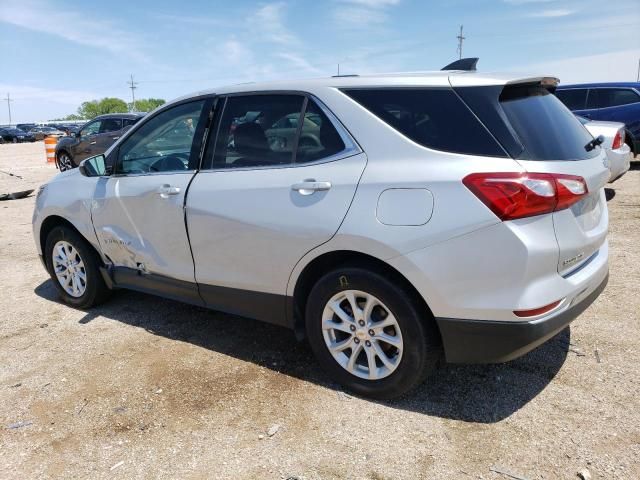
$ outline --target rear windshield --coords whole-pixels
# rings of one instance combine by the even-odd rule
[[[413,141],[423,146],[438,150],[456,153],[503,157],[507,156],[505,152],[468,108],[451,89],[437,88],[428,89],[422,88],[374,88],[370,89],[344,89],[344,93],[389,125]]]
[[[598,148],[587,151],[585,147],[593,138],[571,112],[552,94],[545,88],[539,85],[526,84],[505,87],[499,97],[499,102],[512,128],[517,135],[524,150],[523,158],[530,160],[579,160],[592,158],[598,155]]]

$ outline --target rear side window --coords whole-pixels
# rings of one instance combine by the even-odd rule
[[[295,163],[305,163],[314,161],[329,157],[339,153],[345,149],[345,144],[340,135],[329,119],[313,100],[309,99],[300,131],[300,135],[298,139],[298,145]]]
[[[131,126],[138,122],[141,119],[139,118],[135,118],[129,119],[131,118],[126,118],[124,119],[123,120],[123,128],[126,128]]]
[[[520,157],[530,160],[580,160],[594,157],[598,155],[598,149],[588,151],[585,147],[593,138],[571,112],[552,94],[545,88],[536,84],[525,84],[505,87],[499,98],[499,102],[511,126],[517,135],[524,149],[525,154]]]
[[[640,102],[640,96],[634,91],[630,89],[607,88],[605,89],[598,89],[598,101],[600,108],[603,108],[630,104]]]
[[[562,102],[565,106],[571,110],[577,110],[584,109],[586,104],[587,93],[587,89],[568,89],[566,90],[557,90],[555,94]]]
[[[243,95],[227,97],[219,123],[218,133],[211,168],[249,168],[292,164],[296,137],[304,100],[304,96],[296,95]]]
[[[120,130],[122,127],[122,120],[115,118],[108,118],[103,120],[100,129],[100,133],[105,133]]]
[[[456,153],[502,157],[506,156],[504,151],[456,94],[451,89],[400,89],[381,88],[377,89],[347,89],[343,92],[386,123],[416,143],[432,149]]]

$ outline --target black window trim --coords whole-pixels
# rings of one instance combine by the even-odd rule
[[[114,148],[105,155],[105,163],[107,170],[107,176],[122,178],[123,177],[133,177],[159,175],[184,174],[189,173],[193,174],[197,172],[201,163],[203,153],[202,149],[202,145],[206,140],[204,134],[208,125],[206,123],[217,98],[217,94],[204,94],[186,98],[177,101],[165,104],[152,115],[145,116],[133,125],[126,131],[118,142],[116,148]],[[150,121],[162,113],[173,108],[186,104],[196,102],[204,99],[204,103],[200,118],[197,125],[191,149],[188,170],[179,171],[132,173],[122,173],[117,171],[117,167],[120,159],[120,146],[126,142],[128,138]]]
[[[215,128],[211,130],[207,139],[199,166],[198,172],[228,172],[292,168],[299,168],[338,161],[363,153],[362,149],[346,127],[324,103],[314,95],[306,91],[288,90],[261,90],[257,91],[235,92],[219,95],[218,107],[214,114]],[[299,129],[296,135],[296,143],[292,158],[292,163],[277,165],[252,166],[233,168],[205,168],[204,163],[209,144],[214,148],[218,139],[220,127],[220,121],[228,98],[242,96],[256,96],[259,95],[296,95],[304,97],[303,103],[300,114],[302,119],[306,109],[309,99],[316,103],[329,120],[340,136],[345,145],[345,149],[335,154],[309,162],[296,163],[297,145],[299,138]],[[298,130],[303,123],[299,121]],[[211,151],[212,155],[216,152]]]
[[[342,87],[338,90],[347,98],[370,114],[414,145],[431,152],[443,153],[455,155],[477,156],[491,158],[512,158],[510,154],[499,140],[494,135],[491,131],[469,106],[454,88],[450,86],[435,86],[431,85],[419,86],[397,86],[377,85],[373,86],[369,85],[365,86],[361,86],[353,85],[354,86]],[[381,90],[379,89],[404,91],[409,90],[437,90],[450,91],[457,97],[460,102],[467,110],[502,151],[504,155],[491,155],[472,153],[467,153],[443,150],[438,149],[420,144],[392,126],[379,117],[346,93],[349,90]],[[509,129],[512,130],[511,126],[507,124]]]

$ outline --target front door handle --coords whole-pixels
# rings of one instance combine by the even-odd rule
[[[94,145],[98,142],[95,141],[93,141],[89,143],[91,144],[89,145]]]
[[[121,137],[119,136],[115,136],[110,138],[113,140],[117,140]]]
[[[157,193],[160,194],[161,198],[167,198],[170,196],[179,194],[181,190],[179,187],[175,187],[168,184],[165,184],[158,188]]]
[[[317,181],[314,179],[307,179],[302,182],[298,183],[292,185],[291,189],[298,192],[302,195],[310,195],[317,191],[328,191],[331,187],[331,183],[327,181]]]

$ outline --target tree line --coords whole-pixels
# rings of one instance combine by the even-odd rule
[[[114,113],[125,113],[130,111],[141,112],[148,112],[165,103],[164,99],[151,98],[135,100],[135,105],[128,103],[121,99],[112,97],[108,97],[102,99],[83,102],[77,110],[76,114],[69,115],[59,120],[66,120],[71,121],[75,120],[92,119],[99,115]]]

